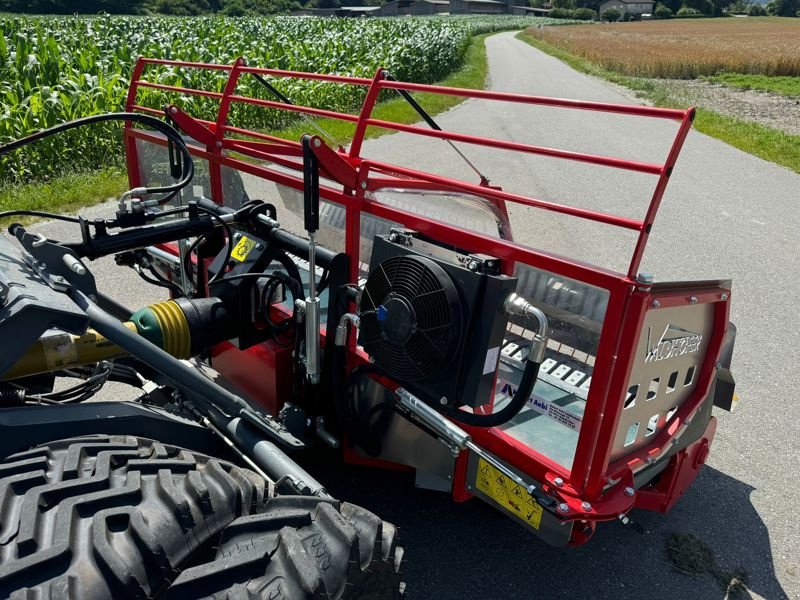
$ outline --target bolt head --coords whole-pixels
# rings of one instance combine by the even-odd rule
[[[691,304],[695,304],[699,301],[698,300],[696,296],[691,296],[689,299],[689,303]]]
[[[361,189],[367,189],[367,183],[366,181],[362,181],[360,185]]]
[[[215,147],[218,148],[222,148],[223,144],[221,140],[220,142],[219,140],[215,142]]]
[[[625,495],[630,497],[634,496],[635,492],[634,488],[630,487],[626,487],[624,490]]]
[[[652,303],[652,307],[655,308],[660,308],[661,304],[659,300],[654,300]]]
[[[641,283],[648,284],[652,284],[654,279],[654,278],[653,274],[649,273],[640,273],[637,277],[637,281]]]
[[[588,502],[587,501],[583,501],[581,506],[584,511],[587,512],[591,510],[592,509],[592,505]]]
[[[569,508],[567,504],[565,503],[560,503],[557,508],[558,512],[563,513],[565,513],[569,512]]]
[[[555,486],[560,488],[561,487],[564,485],[564,482],[562,478],[558,477],[556,477],[553,482],[554,482]]]
[[[728,294],[724,293],[720,295],[720,297],[722,301],[724,301],[728,300]]]
[[[171,107],[170,108],[170,113],[173,114],[177,114],[178,110],[177,107],[173,106]]]
[[[319,147],[321,146],[321,140],[319,139],[314,139],[313,145],[318,148]]]
[[[448,401],[446,397],[445,398],[444,396],[440,398],[440,404],[443,405],[447,405]]]

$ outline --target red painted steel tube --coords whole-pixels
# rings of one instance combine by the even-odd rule
[[[402,89],[408,91],[413,91],[499,101],[573,109],[605,112],[629,115],[681,120],[685,117],[686,110],[660,108],[635,105],[628,105],[543,97],[501,92],[439,86],[404,82],[382,81],[380,87],[386,89]]]
[[[670,177],[672,173],[685,140],[694,120],[695,108],[690,108],[686,113],[670,150],[662,172],[655,189],[644,220],[644,226],[641,231],[628,269],[628,276],[632,279],[636,277],[647,243],[649,235]]]
[[[178,93],[219,99],[223,99],[223,94],[218,92],[214,92],[203,90],[199,90],[192,88],[187,88],[180,86],[174,86],[144,81],[141,80],[137,82],[138,87],[143,87]]]
[[[202,63],[183,61],[165,59],[145,58],[140,58],[141,61],[146,64],[161,65],[191,68],[217,70],[231,70],[231,65],[226,64],[206,63]]]
[[[242,67],[242,73],[253,73],[278,77],[315,80],[337,83],[367,86],[371,85],[372,79],[347,76],[335,75],[306,72],[300,72],[266,68],[252,67]]]
[[[131,189],[141,186],[138,156],[135,139],[127,133],[133,129],[133,123],[127,120],[124,124],[124,135],[126,150],[126,160],[128,175],[128,181]],[[141,78],[145,65],[143,59],[139,58],[134,66],[131,77],[132,82],[129,88],[126,100],[126,110],[130,112],[135,103],[137,92],[137,82]]]
[[[349,155],[351,159],[359,157],[367,127],[367,120],[371,115],[380,92],[379,84],[383,78],[383,68],[378,68],[372,80],[371,85],[366,95],[360,112],[358,117],[356,129],[351,144]]]
[[[551,157],[656,175],[662,175],[663,166],[624,159],[588,154],[537,146],[515,142],[475,136],[448,131],[430,129],[412,125],[407,125],[371,118],[366,120],[366,125],[429,137],[495,148]]]
[[[598,440],[601,434],[601,429],[606,426],[603,417],[607,407],[612,376],[617,367],[618,349],[624,334],[622,325],[629,303],[631,284],[620,277],[618,289],[612,289],[605,315],[592,376],[592,381],[587,398],[584,414],[569,481],[574,489],[581,495],[589,486],[589,471],[595,456]]]
[[[233,95],[230,99],[236,102],[281,110],[324,117],[334,119],[347,121],[356,123],[358,121],[358,117],[344,113],[294,104],[290,105],[285,103],[245,97],[246,96]]]
[[[240,69],[244,64],[244,60],[240,57],[235,62],[229,73],[223,92],[220,96],[220,103],[218,108],[217,117],[214,129],[214,143],[207,149],[214,155],[223,156],[223,148],[224,131],[222,127],[227,123],[229,111],[232,102],[232,98],[238,84]],[[209,161],[209,174],[212,197],[219,202],[224,202],[224,189],[220,161]]]
[[[221,128],[225,130],[224,131],[240,135],[247,136],[257,139],[273,142],[284,145],[288,147],[295,147],[300,149],[301,145],[297,142],[274,136],[229,125],[225,125]]]
[[[637,231],[643,226],[642,222],[627,218],[532,198],[479,185],[462,182],[448,178],[406,168],[368,160],[364,160],[361,164],[362,168],[367,167],[420,179],[452,188],[462,189],[474,194],[556,212]]]

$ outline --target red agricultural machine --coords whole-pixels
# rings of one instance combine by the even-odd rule
[[[366,510],[336,500],[298,461],[313,454],[333,454],[341,461],[416,472],[416,485],[449,493],[456,503],[479,497],[554,546],[583,544],[602,521],[628,522],[632,508],[667,512],[691,484],[708,456],[716,425],[711,406],[730,409],[734,396],[730,365],[735,330],[729,323],[730,284],[726,281],[656,283],[638,270],[661,200],[693,118],[693,111],[627,106],[401,83],[381,69],[370,79],[233,66],[141,59],[134,70],[126,112],[72,122],[2,147],[4,153],[56,132],[102,120],[123,120],[130,186],[112,219],[59,218],[75,223],[75,239],[57,242],[15,223],[0,241],[0,425],[0,596],[14,598],[201,597],[230,598],[395,598],[401,591],[395,529]],[[642,220],[560,204],[503,190],[478,173],[472,182],[380,160],[366,152],[365,133],[376,128],[446,142],[463,155],[466,147],[561,159],[653,176],[655,188]],[[666,120],[676,124],[675,138],[662,165],[445,131],[420,107],[418,93],[444,94],[488,102]],[[627,273],[618,273],[542,251],[511,233],[510,207],[558,214],[636,233]],[[170,299],[133,311],[101,293],[86,261],[109,255],[170,292]],[[299,82],[361,90],[364,100],[357,115],[291,103],[280,87]],[[234,120],[242,107],[306,119],[312,132],[295,141],[247,128]],[[420,114],[420,125],[381,120],[373,114],[378,98],[397,93]],[[219,93],[168,83],[164,73],[208,73],[225,81]],[[121,381],[143,389],[135,401],[88,401],[108,381]],[[319,119],[351,123],[354,133],[348,148],[328,141]],[[214,105],[215,116],[203,119],[182,109],[198,98]],[[272,99],[239,93],[244,78],[257,79]],[[64,378],[81,378],[65,389]]]

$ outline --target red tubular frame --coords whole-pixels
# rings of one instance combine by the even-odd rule
[[[613,520],[635,502],[621,491],[633,482],[633,473],[665,448],[706,397],[715,372],[716,359],[727,327],[729,290],[713,287],[654,295],[635,279],[667,183],[694,117],[694,111],[598,103],[388,81],[380,68],[372,79],[296,72],[246,66],[241,59],[231,66],[140,58],[135,67],[128,99],[128,110],[158,113],[155,109],[137,103],[140,88],[220,99],[216,122],[192,119],[177,107],[170,107],[170,116],[198,142],[190,144],[192,154],[209,162],[212,189],[216,200],[222,200],[221,167],[226,166],[302,191],[303,182],[299,142],[228,125],[230,107],[237,102],[355,123],[355,136],[348,151],[321,146],[317,154],[325,177],[340,187],[322,183],[322,198],[346,207],[345,251],[351,256],[351,280],[357,280],[359,260],[359,224],[363,213],[386,219],[470,251],[492,255],[510,263],[520,262],[607,290],[609,299],[584,417],[572,469],[562,467],[497,429],[470,429],[476,442],[542,483],[547,491],[569,505],[568,519]],[[372,116],[379,93],[385,89],[453,95],[468,98],[677,121],[677,132],[663,164],[653,164],[425,128],[386,121]],[[574,207],[373,160],[363,154],[364,136],[371,127],[491,148],[532,154],[654,175],[658,178],[643,220]],[[645,315],[657,299],[662,307],[691,303],[715,303],[715,327],[696,390],[675,416],[675,425],[657,435],[651,444],[616,463],[610,463],[613,441],[638,337]],[[506,214],[506,202],[551,211],[639,233],[626,275],[534,249],[516,242],[492,238],[375,202],[364,194],[373,189],[406,185],[417,188],[456,190],[485,197]],[[353,85],[365,88],[365,97],[358,115],[251,98],[236,94],[238,82],[246,74]],[[147,69],[162,66],[183,69],[210,69],[229,72],[223,93],[151,83],[142,79]],[[136,139],[164,145],[162,137],[127,125],[125,132],[131,186],[140,186]],[[466,471],[463,455],[456,469],[454,495],[459,501],[468,497],[463,488]],[[256,164],[228,155],[232,151],[276,165]],[[668,506],[671,499],[649,497],[647,506]],[[581,501],[590,500],[593,508],[586,512]],[[684,483],[688,476],[683,471],[674,478]],[[567,482],[561,486],[552,485],[556,476]],[[608,489],[609,478],[621,482]],[[242,135],[259,141],[241,140]]]

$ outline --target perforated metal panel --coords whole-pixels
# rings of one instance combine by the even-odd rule
[[[650,443],[658,432],[663,429],[696,388],[699,371],[707,351],[713,328],[714,304],[699,304],[651,310],[646,314],[638,343],[628,389],[623,401],[623,407],[612,451],[612,460],[618,459]]]

